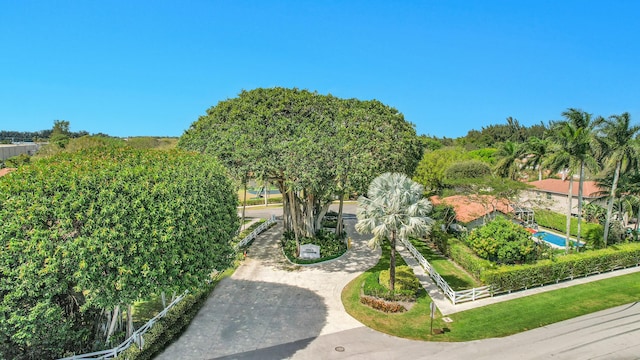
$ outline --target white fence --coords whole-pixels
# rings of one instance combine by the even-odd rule
[[[260,233],[269,228],[272,224],[276,222],[276,220],[275,215],[272,215],[272,216],[259,226],[237,244],[235,246],[236,251],[242,247],[246,246],[249,243],[255,239]]]
[[[132,336],[131,336],[118,346],[114,348],[86,354],[77,355],[61,359],[62,360],[98,359],[109,359],[114,358],[127,349],[134,343],[141,349],[143,348],[144,344],[143,336],[155,323],[166,315],[170,309],[182,300],[189,291],[185,291],[184,293],[172,301],[167,307],[141,327],[134,332]]]
[[[460,291],[454,291],[450,286],[415,247],[407,239],[402,239],[402,243],[430,276],[447,297],[455,304],[479,299],[492,296],[491,287],[487,286]]]
[[[135,343],[142,350],[144,346],[144,340],[143,336],[148,330],[152,328],[155,323],[166,315],[170,309],[182,300],[189,291],[185,291],[184,293],[172,301],[167,307],[141,327],[134,332],[132,336],[127,339],[115,348],[63,358],[59,360],[74,360],[91,359],[95,360],[100,359],[110,359],[115,358]],[[236,252],[240,248],[256,238],[258,234],[267,229],[276,221],[274,216],[272,216],[239,242],[235,247]]]

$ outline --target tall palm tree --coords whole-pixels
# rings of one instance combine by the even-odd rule
[[[384,239],[388,239],[391,247],[390,266],[390,290],[395,292],[395,277],[396,241],[398,237],[405,239],[410,236],[422,236],[428,232],[433,221],[426,215],[432,210],[432,206],[428,199],[422,197],[423,187],[403,174],[395,173],[385,173],[372,180],[366,197],[360,195],[358,202],[356,230],[360,233],[370,233],[374,235],[370,243],[371,246],[378,246]]]
[[[555,149],[548,163],[553,170],[567,169],[569,177],[569,192],[568,197],[569,203],[567,215],[567,232],[566,244],[568,249],[570,226],[573,174],[577,171],[579,175],[578,206],[578,219],[577,240],[580,241],[581,231],[583,187],[585,168],[596,170],[599,165],[596,159],[598,144],[595,129],[605,120],[600,117],[592,118],[592,115],[577,109],[571,108],[562,113],[566,120],[551,123],[550,139],[555,143]]]
[[[496,154],[499,159],[495,166],[496,175],[514,180],[518,180],[520,167],[518,161],[522,154],[522,147],[517,143],[507,140],[500,146]]]
[[[602,128],[604,151],[608,156],[608,160],[607,169],[614,169],[613,181],[610,190],[606,220],[604,230],[604,244],[606,247],[608,238],[613,206],[617,188],[620,176],[620,172],[637,165],[637,158],[640,153],[634,144],[633,141],[640,131],[640,126],[636,125],[630,126],[631,121],[629,113],[626,112],[620,115],[612,115],[605,122]]]

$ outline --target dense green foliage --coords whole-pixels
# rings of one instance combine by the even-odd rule
[[[545,253],[549,254],[548,246],[536,242],[531,239],[531,234],[522,227],[505,218],[498,217],[483,226],[473,230],[466,239],[467,244],[472,248],[479,257],[501,264],[506,264],[525,263],[534,261],[542,257]]]
[[[477,160],[469,160],[455,163],[450,166],[446,169],[444,174],[445,178],[450,179],[467,178],[481,178],[487,176],[491,174],[491,167],[487,163]]]
[[[550,260],[541,260],[534,264],[503,266],[496,269],[483,272],[482,279],[487,285],[491,285],[498,291],[509,291],[532,287],[588,275],[628,267],[640,265],[640,244],[634,243],[632,244],[623,244],[612,246],[606,249],[596,250],[582,253],[560,256]]]
[[[413,126],[396,110],[377,101],[362,101],[354,99],[342,99],[298,89],[272,88],[240,92],[238,97],[220,102],[192,124],[179,140],[179,147],[212,155],[220,160],[240,182],[250,175],[259,179],[267,179],[278,186],[284,201],[284,226],[298,237],[312,237],[320,226],[320,222],[334,196],[352,192],[364,193],[371,179],[386,171],[396,171],[412,173],[422,154],[422,148]]]
[[[418,165],[413,176],[413,180],[423,185],[427,193],[437,192],[444,187],[445,178],[445,171],[452,165],[459,161],[471,160],[471,156],[466,153],[463,149],[459,148],[446,147],[431,151],[425,153]]]
[[[0,334],[0,353],[6,358],[22,359],[59,357],[69,353],[91,350],[99,337],[95,331],[101,311],[128,304],[149,294],[163,292],[179,292],[200,286],[213,269],[226,269],[232,253],[230,242],[238,226],[236,211],[237,198],[222,168],[212,160],[197,155],[174,151],[143,151],[120,148],[102,149],[64,153],[23,166],[8,176],[0,177],[0,217],[3,221],[0,230]]]

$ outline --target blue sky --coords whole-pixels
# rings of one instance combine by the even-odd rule
[[[603,117],[628,111],[636,124],[640,117],[640,1],[544,1],[214,1],[54,1],[0,0],[0,130],[34,131],[51,128],[55,119],[70,121],[72,131],[101,132],[116,136],[180,136],[206,109],[245,90],[261,87],[295,87],[346,98],[375,99],[400,110],[420,134],[451,137],[464,136],[468,130],[504,122],[509,115],[528,125],[559,119],[563,110],[573,106]]]

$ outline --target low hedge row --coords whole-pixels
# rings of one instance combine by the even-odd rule
[[[541,209],[535,209],[535,220],[537,224],[545,228],[556,230],[564,234],[566,231],[566,214],[560,214],[549,210]],[[584,236],[591,231],[595,231],[597,229],[602,228],[602,225],[594,223],[590,223],[583,220],[581,226],[581,236]],[[577,218],[571,218],[570,233],[573,236],[577,236]]]
[[[259,205],[264,205],[265,201],[264,198],[253,198],[255,199],[250,199],[246,200],[246,206]],[[283,197],[280,196],[276,197],[270,197],[267,199],[267,203],[269,204],[282,203],[282,198]],[[240,201],[240,206],[242,205],[242,201]]]
[[[483,272],[496,267],[496,265],[489,261],[479,257],[468,247],[457,239],[451,238],[449,241],[449,253],[452,260],[462,267],[474,277],[478,280],[480,280]]]
[[[134,360],[145,360],[153,358],[164,349],[183,332],[186,327],[196,315],[206,300],[218,281],[215,281],[202,287],[194,293],[188,294],[177,304],[146,333],[142,336],[144,340],[143,350],[140,350],[137,345],[133,344],[118,356],[119,359]]]
[[[640,243],[630,243],[613,246],[608,248],[558,257],[551,260],[542,260],[534,264],[504,266],[494,269],[482,271],[481,280],[486,284],[492,286],[500,292],[519,290],[597,273],[628,267],[640,265]]]

